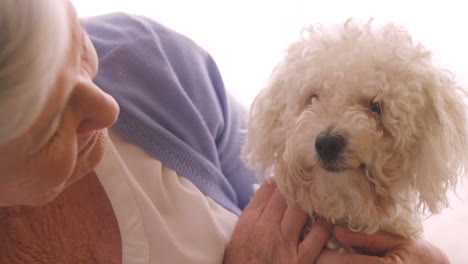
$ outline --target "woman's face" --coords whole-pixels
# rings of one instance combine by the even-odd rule
[[[106,128],[115,122],[119,111],[117,104],[113,98],[98,88],[92,81],[97,71],[97,58],[95,50],[80,24],[71,4],[68,11],[70,17],[71,43],[69,49],[68,56],[59,73],[56,82],[45,106],[38,119],[28,131],[0,147],[0,206],[27,205],[42,205],[52,200],[65,188],[94,169],[102,158],[105,149],[107,137]]]

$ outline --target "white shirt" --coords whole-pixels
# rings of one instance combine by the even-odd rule
[[[192,183],[145,152],[115,132],[109,130],[109,140],[107,149],[103,159],[95,171],[109,198],[117,218],[122,240],[123,264],[184,263],[222,263],[224,251],[238,218],[235,214],[227,210],[202,193]]]

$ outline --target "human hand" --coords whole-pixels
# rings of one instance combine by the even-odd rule
[[[331,231],[331,226],[323,219],[319,219],[312,227],[310,231],[306,236],[303,241],[299,241],[303,228],[307,220],[308,216],[298,205],[287,205],[286,201],[277,188],[274,182],[265,182],[259,189],[240,217],[234,231],[230,242],[225,250],[224,263],[227,264],[239,263],[246,264],[255,264],[266,263],[270,264],[297,263],[314,263],[322,249],[329,239]]]
[[[317,261],[316,264],[354,264],[356,263],[365,264],[448,264],[449,260],[441,250],[424,240],[412,240],[397,236],[383,233],[378,233],[371,235],[352,232],[343,228],[337,227],[334,232],[337,239],[344,244],[354,248],[359,248],[370,255],[364,255],[354,254],[329,250],[324,250]]]

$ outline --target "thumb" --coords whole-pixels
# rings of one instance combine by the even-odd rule
[[[401,237],[380,232],[370,235],[364,233],[354,232],[344,228],[340,227],[336,227],[334,231],[336,238],[342,243],[348,246],[364,250],[368,254],[379,256],[384,256],[386,253],[404,245],[408,241]]]

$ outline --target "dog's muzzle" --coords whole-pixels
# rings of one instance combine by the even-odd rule
[[[316,139],[315,148],[317,153],[320,158],[323,168],[329,171],[337,172],[342,170],[343,161],[342,160],[342,156],[346,143],[343,137],[339,135],[328,133],[319,135]]]

